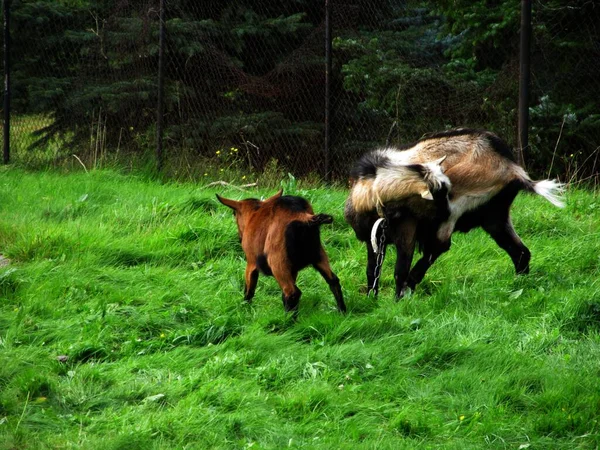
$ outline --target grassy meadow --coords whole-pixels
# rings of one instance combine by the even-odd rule
[[[382,291],[377,301],[364,295],[366,252],[343,219],[344,188],[289,187],[288,193],[306,196],[318,211],[334,215],[335,222],[322,228],[323,242],[341,282],[349,312],[341,316],[325,283],[311,268],[300,273],[298,284],[303,293],[297,322],[284,313],[279,289],[273,278],[261,277],[253,304],[242,302],[244,260],[231,212],[215,200],[215,192],[234,198],[271,195],[276,189],[218,189],[190,183],[165,183],[108,170],[64,174],[1,168],[0,175],[0,449],[121,449],[292,448],[597,449],[600,444],[600,201],[593,191],[569,190],[566,209],[557,209],[540,197],[521,193],[512,209],[515,227],[532,252],[531,275],[516,277],[509,257],[481,230],[454,236],[452,249],[437,261],[415,293],[397,303],[393,297],[393,251],[389,252],[382,277]]]

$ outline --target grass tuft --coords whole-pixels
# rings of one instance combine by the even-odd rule
[[[344,188],[305,187],[288,176],[283,182],[289,192],[306,196],[318,212],[333,214],[335,222],[321,228],[322,241],[342,286],[349,313],[338,314],[333,296],[320,275],[310,268],[299,273],[297,283],[303,293],[298,320],[283,311],[280,288],[274,279],[260,275],[253,303],[243,301],[245,261],[231,212],[215,200],[214,193],[234,198],[269,196],[283,183],[275,170],[270,175],[268,189],[249,189],[247,194],[222,188],[214,190],[187,183],[169,184],[152,177],[141,178],[103,169],[85,173],[27,172],[8,167],[2,171],[0,206],[0,448],[170,449],[175,448],[457,448],[597,448],[600,441],[600,395],[597,382],[600,371],[600,246],[596,192],[569,191],[565,210],[556,209],[536,196],[519,195],[512,211],[515,227],[532,253],[531,274],[516,278],[510,258],[481,230],[454,235],[452,249],[438,260],[415,291],[397,303],[394,298],[394,251],[390,249],[383,268],[379,299],[365,296],[366,250],[343,220]]]

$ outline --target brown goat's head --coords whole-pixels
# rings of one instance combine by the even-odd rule
[[[223,204],[227,206],[233,210],[238,229],[238,233],[241,240],[247,224],[251,217],[252,213],[256,211],[265,203],[276,199],[282,196],[283,190],[280,190],[273,196],[263,201],[253,198],[246,199],[238,201],[222,197],[216,194],[217,199]]]

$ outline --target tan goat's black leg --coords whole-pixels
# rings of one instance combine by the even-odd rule
[[[517,274],[528,274],[530,269],[529,265],[531,254],[529,250],[523,243],[513,227],[509,217],[502,220],[484,222],[482,226],[485,231],[489,234],[500,247],[508,253],[513,263]]]
[[[482,220],[481,226],[510,257],[514,265],[517,274],[525,274],[529,273],[529,263],[531,255],[530,251],[523,243],[514,229],[510,219],[510,207],[520,188],[516,182],[507,186],[489,203],[487,213]]]
[[[423,251],[423,255],[412,268],[409,274],[407,282],[407,287],[414,291],[416,285],[422,281],[427,271],[433,264],[439,256],[449,250],[451,245],[451,241],[449,238],[447,241],[443,242],[438,241],[434,238]]]
[[[395,281],[395,293],[396,299],[400,299],[405,295],[407,288],[407,283],[414,253],[416,240],[416,233],[417,221],[412,218],[404,218],[397,223],[393,222],[390,225],[390,232],[392,240],[397,249],[397,256],[394,275]]]

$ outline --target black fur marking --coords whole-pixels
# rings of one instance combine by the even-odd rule
[[[272,275],[272,271],[269,265],[268,264],[267,259],[265,254],[259,254],[257,258],[256,263],[259,270],[265,275],[271,276]]]
[[[307,211],[311,208],[309,202],[305,199],[301,197],[295,196],[282,196],[275,200],[275,206],[294,212],[302,212]]]
[[[375,222],[378,218],[378,214],[374,211],[370,211],[360,214],[355,214],[350,217],[346,217],[347,222],[351,225],[354,231],[356,236],[359,241],[366,242],[370,240],[370,236],[371,230]]]
[[[441,223],[449,218],[451,213],[450,210],[449,200],[448,187],[444,182],[439,190],[431,190],[432,194],[435,207],[435,215],[434,220]]]
[[[296,273],[307,266],[315,264],[319,262],[321,258],[320,249],[321,249],[319,228],[316,224],[297,221],[293,221],[286,227],[285,234],[285,240],[286,250],[291,266],[292,273]]]
[[[494,134],[490,133],[487,133],[486,136],[492,148],[497,153],[506,158],[514,162],[516,162],[515,156],[512,148],[503,140]]]
[[[258,199],[254,198],[248,198],[243,201],[248,203],[252,205],[253,210],[255,210],[255,211],[259,209],[262,203],[262,201]]]
[[[487,131],[479,129],[461,128],[454,129],[437,132],[434,132],[426,134],[417,142],[419,142],[431,139],[435,139],[448,138],[467,135],[478,136],[488,133]]]
[[[313,217],[312,222],[317,225],[333,223],[334,219],[331,215],[323,214],[318,214]]]
[[[409,164],[411,165],[406,165],[405,167],[419,174],[424,177],[429,173],[425,166],[421,164]]]
[[[383,155],[378,151],[373,151],[362,156],[354,165],[353,169],[351,170],[350,177],[355,179],[362,178],[375,178],[378,168],[388,167],[390,164],[389,158]]]
[[[497,194],[485,204],[474,210],[464,213],[458,220],[455,227],[455,231],[467,232],[474,228],[479,227],[486,221],[495,220],[504,221],[509,215],[509,210],[511,205],[519,191],[523,189],[523,184],[521,180],[514,180],[508,184]]]
[[[245,288],[244,299],[249,302],[251,302],[254,296],[257,282],[259,274],[259,271],[255,269],[251,273],[251,278],[249,284],[246,284]]]
[[[302,294],[301,290],[295,285],[295,291],[288,296],[282,295],[283,302],[284,306],[286,312],[292,312],[294,319],[297,319],[298,307],[300,298]]]

